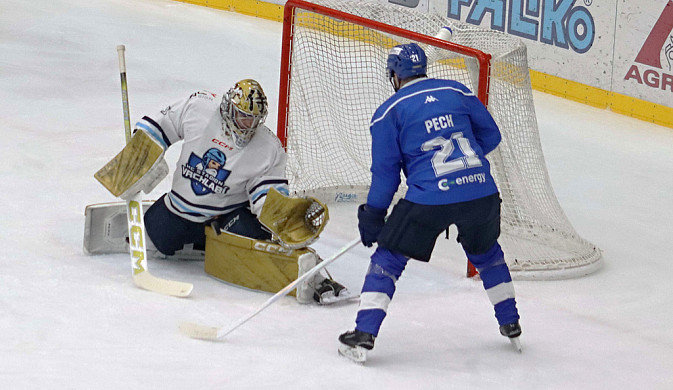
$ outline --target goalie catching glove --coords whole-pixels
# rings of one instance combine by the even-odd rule
[[[274,236],[282,245],[288,248],[302,248],[308,246],[319,237],[329,219],[328,207],[316,199],[311,197],[301,198],[294,198],[283,195],[274,188],[270,188],[258,219]]]
[[[130,142],[126,144],[125,148],[93,176],[115,196],[127,200],[131,198],[140,191],[147,193],[151,192],[168,173],[169,169],[164,157],[164,149],[156,140],[145,132],[140,130],[135,133]]]

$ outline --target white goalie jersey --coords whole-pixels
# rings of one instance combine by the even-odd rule
[[[233,142],[223,131],[225,125],[220,113],[221,95],[205,91],[200,91],[169,106],[155,115],[144,117],[135,125],[136,129],[145,131],[161,143],[165,150],[179,141],[183,141],[182,150],[173,177],[171,190],[164,198],[167,208],[177,215],[194,222],[205,222],[217,216],[225,214],[237,208],[249,206],[255,216],[260,214],[268,189],[273,187],[283,194],[288,194],[288,182],[285,176],[286,155],[278,138],[264,124],[258,127],[252,140],[243,148],[236,148]]]

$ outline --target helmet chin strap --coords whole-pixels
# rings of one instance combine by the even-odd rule
[[[395,92],[399,91],[399,90],[401,87],[401,83],[397,75],[393,72],[391,77],[389,79],[392,86]]]

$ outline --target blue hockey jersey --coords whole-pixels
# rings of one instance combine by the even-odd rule
[[[387,210],[400,183],[400,170],[404,173],[408,187],[405,198],[415,203],[430,205],[448,204],[472,200],[493,194],[498,191],[490,172],[490,165],[485,155],[494,150],[501,140],[499,128],[486,108],[467,87],[457,81],[423,78],[408,83],[379,107],[374,114],[370,124],[372,140],[372,182],[366,203],[374,207]]]

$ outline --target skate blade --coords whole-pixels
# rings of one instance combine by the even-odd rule
[[[366,362],[367,354],[367,350],[362,347],[351,347],[341,343],[338,349],[339,355],[344,357],[348,359],[357,364],[362,365]]]
[[[514,338],[511,338],[509,339],[513,347],[517,352],[522,353],[522,348],[521,343],[518,336]]]
[[[334,292],[330,291],[325,293],[321,295],[320,302],[317,303],[320,305],[331,305],[336,303],[352,301],[359,299],[359,295],[354,295],[350,293],[351,292],[343,289],[339,295],[335,297]]]

